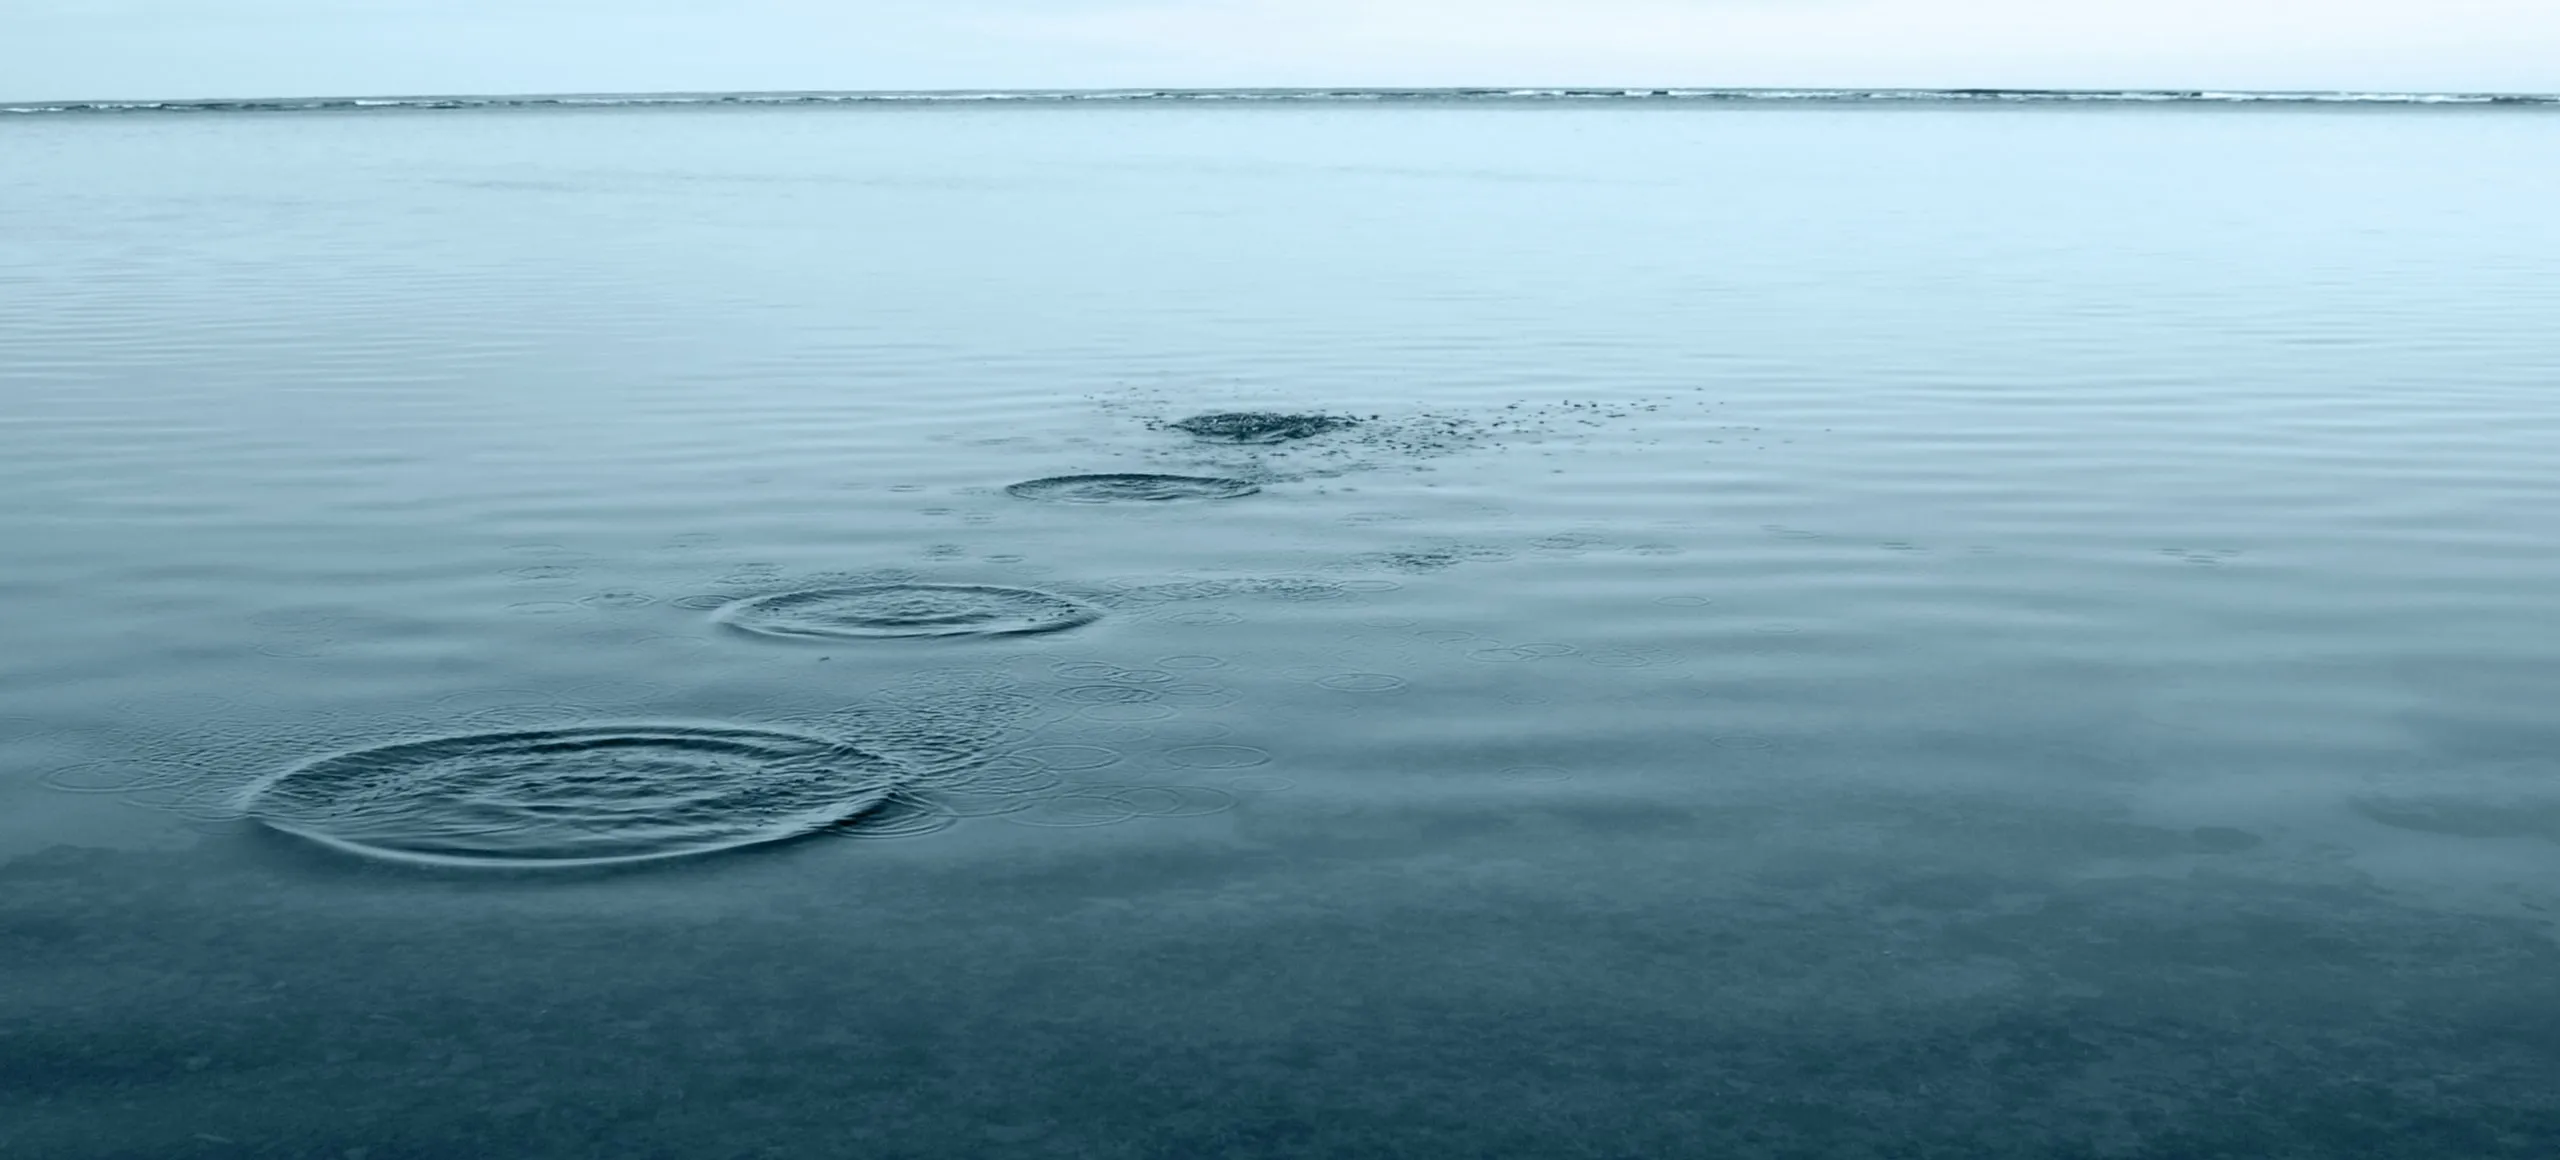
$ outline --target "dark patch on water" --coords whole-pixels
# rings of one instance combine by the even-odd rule
[[[1361,421],[1352,417],[1317,413],[1293,414],[1266,412],[1220,412],[1197,415],[1167,425],[1173,429],[1218,442],[1245,444],[1272,444],[1304,439],[1357,425]]]
[[[1259,484],[1235,478],[1134,473],[1118,473],[1048,477],[1008,485],[1006,493],[1021,498],[1053,502],[1094,504],[1130,502],[1162,502],[1235,498],[1259,492]]]
[[[2207,826],[2189,830],[2190,846],[2199,853],[2214,854],[2233,854],[2254,849],[2264,844],[2264,839],[2258,835],[2238,828],[2218,826]]]
[[[1101,611],[1063,596],[1027,589],[989,585],[889,584],[788,591],[736,601],[720,610],[720,619],[732,627],[760,635],[808,639],[1014,635],[1053,632],[1080,626],[1100,618]]]
[[[2366,797],[2355,800],[2354,809],[2373,821],[2399,829],[2447,836],[2473,838],[2538,838],[2560,843],[2560,802],[2442,796],[2407,797]]]
[[[583,726],[430,738],[338,753],[294,768],[251,788],[244,806],[261,823],[347,852],[399,861],[456,866],[529,867],[611,864],[705,853],[799,836],[855,817],[882,804],[907,775],[905,769],[878,755],[818,735],[733,726],[636,724]]]

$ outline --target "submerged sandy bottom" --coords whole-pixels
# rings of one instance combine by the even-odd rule
[[[780,853],[732,859],[697,876],[547,886],[402,882],[288,859],[207,877],[201,857],[60,850],[11,865],[0,910],[11,932],[10,1147],[43,1156],[509,1152],[524,1155],[792,1155],[819,1138],[895,1155],[1367,1154],[1378,1151],[1611,1156],[1710,1148],[1811,1155],[1926,1148],[1995,1156],[2191,1154],[2242,1142],[2257,1155],[2525,1155],[2549,1137],[2555,953],[2539,924],[2440,914],[2346,884],[2255,880],[2270,868],[2173,831],[1983,811],[1933,819],[1953,832],[1921,842],[1899,808],[1822,825],[1781,807],[1715,814],[1558,801],[1541,808],[1417,806],[1343,816],[1266,811],[1165,839],[1045,844],[1017,829],[862,851],[859,859]],[[2093,853],[2149,861],[2150,875],[2083,878]],[[1999,855],[1949,853],[1954,835]]]

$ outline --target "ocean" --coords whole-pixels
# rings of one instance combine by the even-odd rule
[[[0,127],[0,1157],[419,1157],[2547,1157],[2560,1145],[2560,214],[2560,118],[2548,100],[2360,95],[1644,92],[982,94],[11,106]]]

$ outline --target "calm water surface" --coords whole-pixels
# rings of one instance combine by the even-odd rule
[[[18,116],[0,138],[0,1155],[43,1157],[1535,1156],[2544,1157],[2560,1152],[2560,455],[2560,119],[2534,110],[1685,107],[1484,103],[1230,107],[1173,105]],[[835,739],[867,754],[848,823],[804,839],[611,870],[440,869],[380,858],[506,844],[607,854],[798,833],[833,816],[763,779],[775,737]],[[456,770],[556,806],[535,751],[629,742],[577,816],[475,824],[477,804],[415,795]],[[1143,473],[1231,478],[1259,491],[1170,502],[1070,503],[1005,489],[1044,476]],[[1208,444],[1165,423],[1234,408],[1358,415],[1360,425],[1278,445]],[[354,853],[260,824],[243,792],[289,771],[323,830],[369,801]]]

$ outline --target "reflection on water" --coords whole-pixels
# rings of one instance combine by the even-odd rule
[[[2515,1156],[2560,1147],[2560,781],[2554,778],[2554,443],[2555,121],[2531,109],[1590,107],[1437,102],[301,112],[12,118],[0,147],[34,162],[0,192],[0,592],[0,1152],[33,1156],[750,1155],[1406,1155]]]

